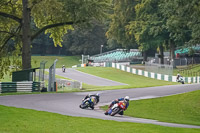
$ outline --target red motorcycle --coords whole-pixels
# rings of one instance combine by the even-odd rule
[[[122,111],[126,108],[126,103],[123,101],[121,101],[117,103],[112,106],[109,110],[105,112],[105,115],[108,115],[113,116],[120,113]]]

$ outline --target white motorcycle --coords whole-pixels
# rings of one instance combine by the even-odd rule
[[[181,82],[180,83],[184,84],[185,81],[184,80],[182,76],[180,76],[177,80],[177,82]]]

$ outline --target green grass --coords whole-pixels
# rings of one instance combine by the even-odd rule
[[[56,68],[61,68],[63,64],[64,66],[65,64],[65,67],[69,68],[70,66],[70,68],[74,65],[81,64],[81,62],[79,61],[81,58],[81,56],[32,56],[32,67],[35,68],[33,67],[38,67],[40,66],[40,62],[44,60],[44,61],[48,61],[47,62],[45,65],[46,68],[48,68],[53,64],[56,59],[58,59],[58,61],[56,63]]]
[[[179,123],[196,125],[200,125],[200,90],[196,91],[195,91],[187,93],[176,95],[164,97],[160,98],[143,100],[133,101],[130,102],[130,105],[127,111],[125,111],[125,115],[127,115],[135,117],[146,118],[153,119],[166,122]]]
[[[0,82],[11,82],[12,80],[11,75],[7,74],[5,74],[3,79],[0,79]]]
[[[11,107],[1,106],[0,104],[0,132],[3,133],[44,133],[94,133],[92,132],[99,133],[108,133],[115,132],[120,133],[118,132],[131,133],[199,133],[200,129],[188,129],[182,128],[166,127],[157,125],[147,124],[143,124],[124,122],[120,122],[105,120],[95,119],[91,118],[75,117],[68,116],[52,113],[40,111],[36,111],[28,109],[24,109]]]
[[[185,77],[191,77],[200,76],[200,64],[195,64],[193,65],[183,66],[179,66],[175,69],[174,70],[173,75],[177,75],[177,73],[178,73]]]
[[[99,87],[88,85],[83,85],[83,88],[90,90],[91,89],[95,90],[96,89],[100,89],[104,90],[109,89],[119,89],[136,88],[147,87],[158,86],[169,85],[178,84],[176,83],[159,80],[154,79],[145,77],[122,71],[114,68],[102,67],[87,67],[83,68],[78,68],[77,70],[94,75],[108,79],[115,81],[116,81],[127,84],[129,85],[113,86],[105,87],[97,86]]]

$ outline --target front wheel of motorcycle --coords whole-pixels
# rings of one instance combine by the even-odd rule
[[[112,113],[109,115],[113,116],[119,113],[121,109],[120,108],[117,108],[113,109]]]

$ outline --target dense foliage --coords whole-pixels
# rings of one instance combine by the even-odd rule
[[[1,62],[0,68],[3,73],[8,71],[8,66],[14,64],[20,65],[21,63],[15,63],[16,59],[11,60],[6,57],[11,56],[22,56],[22,65],[22,69],[26,69],[31,68],[31,43],[40,33],[44,32],[49,34],[50,38],[52,38],[55,46],[59,46],[62,47],[62,37],[70,30],[74,30],[74,26],[80,27],[84,27],[92,21],[95,20],[100,21],[104,20],[107,16],[107,12],[110,7],[109,4],[109,0],[55,0],[1,0],[0,7],[0,51],[0,64]],[[14,41],[14,45],[10,46],[8,41]],[[9,50],[12,48],[14,50]],[[0,77],[3,75],[1,73]]]
[[[170,55],[171,59],[175,59],[174,50],[179,47],[196,45],[200,43],[200,0],[122,0],[50,0],[1,0],[0,7],[0,70],[4,73],[9,70],[8,66],[22,66],[23,69],[31,68],[31,47],[33,47],[32,53],[43,55],[48,54],[63,54],[67,55],[76,54],[90,54],[90,55],[99,53],[101,44],[105,50],[107,48],[112,49],[120,47],[127,48],[138,48],[148,55],[148,51],[159,50],[160,63],[163,63],[163,52],[166,50],[170,51]],[[22,57],[22,62],[18,61],[17,55]],[[194,54],[194,50],[190,48],[190,54]],[[59,48],[53,47],[52,43]],[[102,19],[104,23],[99,23]],[[3,76],[1,72],[0,77]]]

